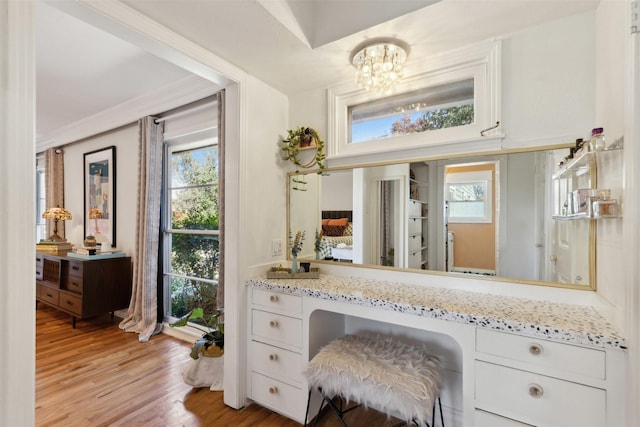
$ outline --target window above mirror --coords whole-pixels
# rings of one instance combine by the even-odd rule
[[[348,107],[349,131],[349,143],[357,143],[397,136],[468,125],[474,123],[474,79],[466,79],[461,81],[443,84],[414,91],[400,94]]]
[[[482,150],[487,141],[501,138],[500,130],[495,129],[482,135],[483,130],[494,127],[500,119],[500,41],[493,41],[437,56],[414,65],[413,70],[407,69],[408,77],[395,87],[395,94],[389,95],[357,89],[353,82],[328,89],[329,119],[328,158],[346,157],[370,153],[393,151],[461,142],[478,141],[478,150]]]

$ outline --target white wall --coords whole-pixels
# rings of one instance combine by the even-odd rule
[[[321,204],[321,210],[352,210],[353,202],[353,173],[349,170],[343,171],[335,171],[322,178]]]
[[[505,137],[502,143],[503,148],[512,148],[571,142],[577,138],[585,138],[593,127],[604,125],[596,120],[596,63],[601,68],[600,59],[596,60],[596,31],[601,19],[593,10],[502,36],[502,114],[501,121]],[[290,98],[290,121],[294,126],[313,122],[322,135],[327,133],[327,102],[324,89]],[[599,258],[598,269],[603,281],[607,281],[610,273],[610,265],[603,264]],[[364,155],[350,163],[380,161],[380,156]],[[473,279],[455,279],[475,287]],[[616,58],[616,64],[624,63],[624,58]],[[387,158],[394,159],[394,153],[388,153]],[[625,80],[620,76],[620,85]],[[618,65],[621,73],[624,67]],[[331,158],[327,163],[332,166]],[[622,20],[613,21],[612,25]],[[623,55],[619,51],[616,56]],[[605,293],[608,285],[604,285]]]
[[[514,147],[569,142],[589,134],[595,123],[595,94],[593,89],[595,84],[595,19],[594,12],[587,12],[534,27],[504,37],[503,45],[502,102],[503,129],[506,134],[505,147]]]
[[[594,30],[597,36],[596,53],[597,57],[596,66],[597,77],[596,86],[596,124],[604,128],[607,145],[624,137],[625,127],[625,91],[626,55],[625,42],[629,28],[625,25],[629,4],[621,1],[604,1],[599,4]],[[624,217],[620,220],[598,221],[597,251],[598,263],[598,293],[613,304],[616,323],[622,324],[625,304],[623,234],[623,222],[632,219]],[[613,195],[624,203],[624,197],[622,185],[624,169],[623,165],[624,153],[610,153],[599,158],[598,187],[611,189]]]
[[[84,239],[84,223],[87,212],[84,212],[84,154],[93,151],[112,146],[116,146],[116,247],[129,255],[133,255],[135,250],[135,232],[137,201],[138,173],[138,127],[136,122],[128,126],[111,131],[64,147],[65,201],[65,206],[73,216],[72,220],[65,222],[66,239],[77,247],[81,246]]]

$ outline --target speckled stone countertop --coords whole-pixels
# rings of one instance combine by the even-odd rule
[[[319,279],[276,279],[256,278],[249,280],[247,284],[258,288],[286,293],[360,305],[433,318],[464,323],[501,331],[515,332],[524,335],[589,346],[625,350],[626,342],[611,324],[607,321],[592,307],[473,292],[348,277],[341,277],[321,274]]]

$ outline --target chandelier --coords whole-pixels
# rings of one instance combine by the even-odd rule
[[[391,87],[397,83],[402,76],[402,68],[407,56],[407,49],[395,41],[374,41],[366,45],[356,48],[352,54],[351,61],[356,70],[355,81],[360,87],[367,90],[390,91]]]

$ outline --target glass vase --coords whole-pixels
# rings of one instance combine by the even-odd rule
[[[298,263],[297,256],[294,255],[292,260],[291,273],[294,274],[298,272]]]

